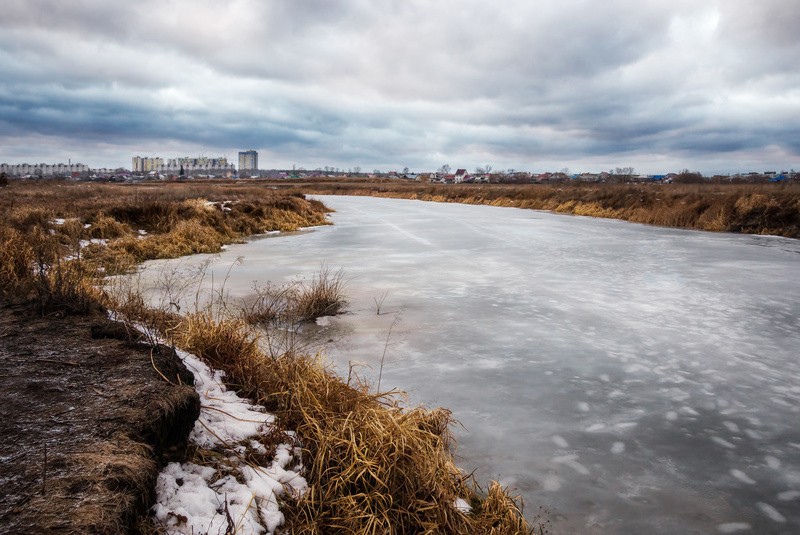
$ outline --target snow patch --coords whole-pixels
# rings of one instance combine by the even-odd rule
[[[728,441],[720,437],[715,436],[710,438],[716,443],[726,448],[731,449],[735,449],[736,447],[735,445]]]
[[[778,499],[782,501],[792,501],[796,499],[800,498],[800,491],[794,490],[790,490],[782,492],[777,495]]]
[[[472,508],[469,503],[465,500],[461,498],[457,498],[453,506],[459,511],[466,514],[471,512]]]
[[[733,422],[727,421],[723,421],[723,424],[730,432],[735,433],[739,433],[739,426]]]
[[[159,476],[156,486],[156,504],[152,509],[154,517],[171,533],[195,534],[200,533],[225,533],[232,529],[238,534],[254,534],[273,533],[285,521],[280,509],[278,499],[285,495],[296,497],[302,496],[308,488],[305,479],[300,475],[301,465],[288,468],[300,451],[289,444],[278,444],[270,466],[257,466],[244,461],[243,457],[249,449],[261,454],[266,454],[266,448],[256,438],[270,430],[275,417],[228,390],[223,383],[224,372],[212,370],[194,355],[178,350],[178,354],[195,377],[195,387],[201,399],[201,413],[190,435],[190,440],[199,447],[220,452],[224,461],[213,467],[189,463],[169,463]]]
[[[577,461],[578,456],[574,454],[569,455],[561,456],[552,459],[553,462],[559,464],[563,464],[571,468],[578,473],[582,475],[589,475],[590,471],[583,465]]]
[[[552,492],[559,491],[562,486],[561,480],[557,476],[551,475],[547,475],[542,484],[544,490]]]
[[[606,428],[606,425],[603,423],[596,423],[589,426],[585,429],[585,431],[591,433],[598,432]]]
[[[730,469],[730,473],[733,477],[742,482],[748,484],[755,484],[755,480],[754,480],[748,476],[743,472],[737,469]]]
[[[327,327],[331,325],[331,322],[333,318],[332,316],[321,316],[323,317],[318,317],[316,320],[316,324],[321,327]]]
[[[721,533],[727,534],[734,533],[741,531],[751,530],[751,525],[743,522],[734,522],[730,523],[719,524],[716,529]]]
[[[757,507],[768,517],[775,522],[780,523],[785,523],[786,519],[783,515],[772,506],[766,503],[762,502],[757,502]]]

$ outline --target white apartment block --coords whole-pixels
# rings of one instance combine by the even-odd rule
[[[21,164],[8,164],[4,163],[0,165],[0,173],[3,172],[10,176],[46,176],[50,177],[55,176],[70,176],[74,173],[85,173],[89,171],[89,166],[80,163],[34,164],[23,163]]]
[[[134,156],[132,159],[132,170],[135,174],[137,172],[146,173],[152,171],[158,171],[160,167],[163,167],[164,163],[163,159],[159,157],[146,157]]]
[[[165,159],[158,157],[148,157],[134,156],[132,159],[132,169],[134,173],[145,173],[154,172],[170,174],[178,174],[182,166],[186,173],[205,172],[233,172],[235,168],[233,164],[229,164],[226,158],[222,157],[216,158],[201,157],[195,158],[188,157]]]
[[[178,173],[181,167],[187,172],[208,171],[234,171],[235,168],[233,164],[229,164],[225,157],[215,158],[202,157],[196,158],[185,157],[181,158],[168,159],[163,167],[160,171],[166,171],[172,173]]]

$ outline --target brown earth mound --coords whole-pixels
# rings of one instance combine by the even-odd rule
[[[23,308],[0,307],[0,499],[0,533],[33,534],[122,533],[131,531],[151,502],[156,477],[163,463],[184,457],[188,433],[200,411],[199,398],[191,385],[192,376],[168,347],[153,351],[150,346],[130,339],[124,327],[101,316],[31,316]]]

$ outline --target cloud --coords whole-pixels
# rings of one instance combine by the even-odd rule
[[[328,0],[141,1],[137,2],[16,0],[5,6],[0,28],[0,161],[17,161],[21,139],[40,143],[42,160],[58,158],[68,149],[104,160],[96,165],[124,165],[139,148],[175,147],[190,153],[258,148],[276,165],[438,168],[443,163],[471,167],[492,162],[496,167],[533,168],[544,164],[574,168],[641,161],[641,171],[659,171],[666,163],[712,172],[733,167],[760,164],[765,156],[780,159],[771,166],[798,167],[797,125],[800,118],[800,75],[795,66],[800,44],[793,22],[800,19],[800,7],[785,1],[714,0],[709,2],[609,0],[600,4],[586,0],[506,1],[499,4],[476,0],[408,1]]]

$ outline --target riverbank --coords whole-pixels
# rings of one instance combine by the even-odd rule
[[[68,534],[129,532],[135,528],[152,495],[160,464],[185,456],[187,435],[201,408],[193,387],[165,382],[155,370],[190,383],[191,376],[170,350],[152,351],[152,347],[129,340],[126,331],[100,314],[76,316],[31,316],[19,307],[4,306],[0,308],[0,393],[4,401],[0,411],[0,460],[3,495],[0,501],[0,531],[7,533],[61,533]]]
[[[360,195],[524,208],[587,216],[616,219],[658,226],[713,231],[774,235],[800,239],[800,184],[617,184],[571,183],[514,185],[510,184],[480,184],[436,185],[383,180],[379,181],[349,180],[345,181],[312,181],[293,185],[281,184],[290,191],[331,195]]]
[[[795,473],[800,469],[799,436],[791,424],[799,399],[791,385],[798,384],[798,301],[793,290],[800,282],[800,241],[778,237],[689,231],[538,211],[354,196],[320,196],[334,210],[333,225],[294,237],[279,237],[233,246],[207,264],[205,282],[225,280],[225,292],[233,299],[246,299],[253,294],[253,281],[291,284],[301,267],[304,280],[312,278],[320,259],[346,272],[348,313],[303,328],[303,343],[326,344],[326,354],[345,378],[351,368],[376,383],[407,388],[410,402],[448,407],[461,424],[455,431],[459,464],[483,482],[499,476],[524,497],[527,512],[544,505],[550,513],[553,533],[713,533],[735,524],[751,526],[753,533],[781,533],[798,525]],[[151,272],[191,271],[209,260],[205,256],[154,264]]]
[[[299,195],[288,195],[257,185],[194,183],[135,186],[106,186],[53,183],[18,183],[2,190],[0,238],[0,294],[3,304],[25,310],[35,318],[58,317],[68,326],[103,313],[104,309],[123,311],[131,322],[145,321],[161,335],[225,369],[233,386],[274,410],[284,430],[289,425],[297,431],[308,472],[309,491],[301,498],[286,504],[291,529],[301,532],[329,531],[345,527],[355,533],[389,529],[461,532],[525,533],[531,531],[516,504],[499,485],[491,484],[488,494],[480,494],[472,480],[455,466],[450,448],[450,414],[443,410],[401,409],[391,395],[370,393],[363,385],[352,385],[331,374],[320,360],[296,354],[268,355],[257,351],[256,331],[235,318],[212,315],[207,309],[180,316],[167,302],[165,309],[150,310],[135,290],[113,296],[101,289],[104,274],[127,272],[144,260],[216,251],[251,234],[326,224],[324,205]],[[81,392],[76,405],[91,406],[90,398],[101,395],[78,377],[56,373],[69,391]],[[59,337],[45,330],[37,334],[41,346],[20,346],[25,356],[34,359],[51,345],[59,345]],[[123,514],[112,507],[99,510],[119,526],[129,527],[130,508]],[[31,499],[23,504],[26,517],[35,519],[44,505]],[[142,484],[135,511],[147,506],[151,497]],[[23,379],[12,377],[6,387],[11,393],[25,388]],[[36,487],[36,471],[27,471],[22,484]],[[132,323],[115,328],[134,342]],[[74,345],[65,345],[65,357],[84,346],[78,336]],[[117,418],[114,408],[98,411],[100,418]],[[78,507],[73,514],[79,519],[90,513]],[[92,451],[96,443],[81,444],[81,450]],[[156,466],[164,460],[150,456],[149,462]],[[210,455],[214,452],[193,451],[193,455]]]

